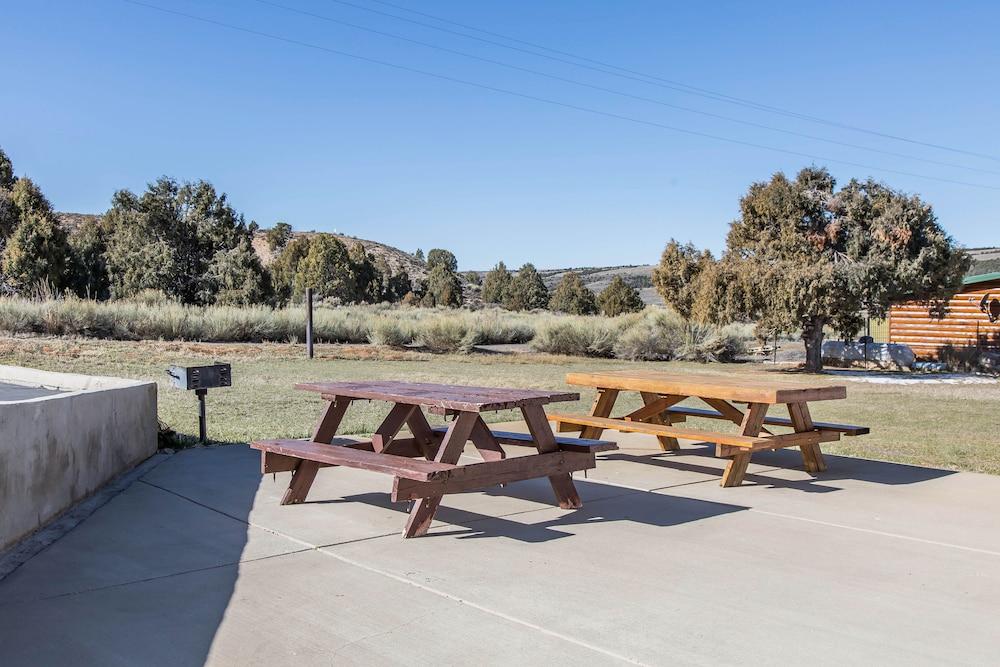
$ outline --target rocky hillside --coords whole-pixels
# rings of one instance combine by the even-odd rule
[[[349,248],[360,242],[369,254],[376,258],[383,258],[395,273],[404,269],[413,280],[424,278],[427,271],[425,263],[412,255],[392,246],[364,239],[338,234],[331,234]],[[253,242],[253,247],[265,265],[269,264],[274,258],[274,254],[268,246],[264,231],[260,231],[256,235]],[[317,232],[293,232],[293,236],[311,236]]]
[[[586,287],[598,294],[608,286],[615,276],[621,276],[625,282],[638,290],[644,303],[662,305],[663,301],[653,286],[652,277],[653,265],[628,265],[611,267],[590,267],[540,270],[539,272],[548,288],[553,289],[568,271],[573,271],[579,274]]]

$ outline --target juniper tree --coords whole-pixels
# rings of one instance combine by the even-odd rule
[[[335,299],[343,303],[350,303],[357,299],[356,280],[348,250],[341,241],[329,234],[318,234],[310,240],[308,252],[298,263],[294,281],[294,290],[296,295],[302,295],[307,287],[312,287],[318,297]]]
[[[454,254],[444,249],[436,248],[429,251],[427,255],[426,264],[429,271],[438,266],[443,266],[448,270],[452,272],[456,272],[458,267],[457,259]]]
[[[462,305],[462,291],[461,282],[457,274],[453,271],[448,269],[446,264],[441,263],[434,266],[427,275],[426,286],[422,300],[424,306],[441,306],[456,307]]]
[[[549,304],[551,310],[572,314],[584,315],[595,314],[597,310],[597,304],[593,293],[586,287],[577,273],[569,270],[563,277],[553,292]]]
[[[504,308],[515,311],[539,309],[546,308],[549,300],[548,290],[534,266],[529,263],[525,263],[510,282],[503,299]]]
[[[639,312],[645,307],[638,292],[624,281],[620,275],[616,275],[608,286],[602,291],[597,300],[601,313],[606,316],[613,317],[626,313]]]
[[[680,311],[690,293],[695,295],[690,315],[699,320],[717,322],[749,319],[768,332],[800,332],[806,347],[806,369],[814,372],[822,369],[821,347],[827,325],[847,336],[855,334],[863,323],[859,313],[866,312],[872,317],[885,317],[891,302],[945,299],[958,290],[971,259],[941,228],[930,205],[914,195],[903,194],[873,180],[853,180],[837,192],[834,179],[827,170],[813,167],[801,170],[793,181],[779,172],[767,182],[754,183],[740,202],[741,217],[731,224],[725,253],[717,263],[689,253],[677,261],[661,261],[658,286],[665,300]],[[668,286],[681,285],[683,289],[675,293]]]
[[[485,303],[489,303],[498,304],[502,303],[510,286],[512,277],[502,260],[491,270],[486,274],[482,282],[481,297]]]

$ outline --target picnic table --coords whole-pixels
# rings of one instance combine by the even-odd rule
[[[673,451],[679,449],[678,438],[716,444],[716,456],[729,459],[721,481],[723,487],[740,486],[752,454],[757,451],[799,446],[807,472],[816,473],[827,469],[819,443],[839,440],[840,436],[858,436],[869,432],[868,427],[813,421],[808,406],[812,401],[846,399],[846,387],[812,382],[688,373],[679,374],[652,370],[619,371],[569,373],[566,378],[567,384],[597,388],[597,393],[590,415],[549,413],[548,418],[557,423],[559,432],[579,431],[582,438],[600,438],[604,430],[646,433],[656,436],[662,451]],[[674,426],[693,417],[730,421],[740,426],[738,433]],[[620,417],[610,417],[617,398],[624,391],[639,392],[644,406]],[[784,405],[789,417],[767,415],[769,408],[775,405]],[[698,398],[711,409],[678,405],[689,398]],[[791,428],[791,432],[775,433],[768,426]]]
[[[262,453],[262,474],[292,471],[292,476],[281,505],[303,503],[320,467],[343,466],[390,474],[393,478],[392,501],[414,501],[403,535],[408,538],[426,534],[443,495],[485,488],[537,477],[548,477],[560,507],[567,509],[583,506],[570,473],[595,467],[595,452],[617,449],[613,442],[587,438],[557,437],[549,424],[543,406],[551,402],[579,400],[578,393],[389,381],[325,382],[295,384],[296,389],[319,393],[327,404],[310,440],[260,440],[250,445]],[[370,439],[358,440],[335,437],[347,410],[354,401],[385,401],[394,405]],[[519,408],[530,433],[491,431],[482,418],[484,412]],[[504,443],[536,448],[536,453],[507,459]],[[422,410],[454,418],[447,426],[432,427]],[[459,461],[470,439],[482,461],[465,462]],[[404,426],[408,427],[409,435],[398,437]]]

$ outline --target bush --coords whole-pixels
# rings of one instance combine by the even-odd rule
[[[404,347],[413,341],[413,329],[409,326],[405,326],[401,320],[397,318],[382,317],[378,319],[374,324],[369,334],[369,342],[376,345],[382,345],[392,347]]]
[[[601,321],[597,318],[556,318],[540,326],[532,343],[533,349],[553,354],[598,357],[611,357],[619,334],[618,327]]]
[[[417,343],[431,352],[438,353],[458,352],[469,330],[465,322],[460,318],[444,316],[430,317],[420,322],[415,338]]]

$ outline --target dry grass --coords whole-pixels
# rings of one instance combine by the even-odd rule
[[[303,346],[287,344],[229,344],[77,340],[49,338],[0,338],[0,362],[53,370],[151,379],[159,382],[161,419],[182,433],[197,433],[195,396],[168,387],[164,370],[170,364],[195,364],[217,359],[233,363],[234,387],[209,392],[209,431],[219,441],[244,442],[256,437],[307,436],[321,406],[316,397],[292,390],[294,381],[367,378],[563,389],[566,372],[588,369],[655,367],[679,371],[754,376],[782,373],[772,368],[753,364],[698,364],[686,362],[633,362],[546,355],[454,354],[443,355],[363,345],[318,345],[316,360],[305,360]],[[876,385],[820,375],[819,382],[848,384],[849,399],[814,404],[814,416],[819,419],[869,425],[873,434],[824,446],[831,453],[960,470],[1000,474],[1000,454],[996,406],[1000,403],[1000,382],[975,385]],[[352,433],[371,432],[387,409],[379,403],[367,403],[349,413],[344,426]],[[584,390],[581,402],[559,408],[585,412],[593,396]],[[490,420],[512,419],[512,413],[489,415]],[[628,399],[621,408],[638,407],[638,400]]]

